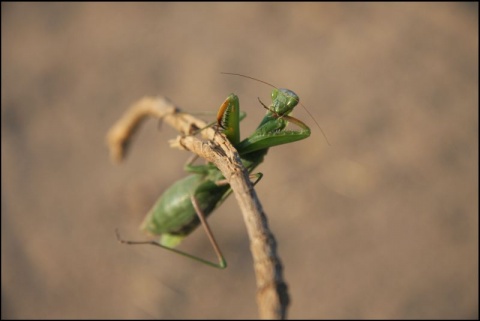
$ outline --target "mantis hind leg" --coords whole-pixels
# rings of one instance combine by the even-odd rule
[[[217,263],[212,262],[171,247],[162,244],[157,241],[153,240],[147,241],[130,241],[121,239],[117,228],[116,232],[117,240],[121,243],[131,245],[138,245],[147,244],[156,246],[170,251],[192,259],[210,266],[215,267],[220,269],[224,269],[227,267],[227,263],[222,253],[206,220],[205,216],[201,210],[197,201],[192,194],[191,201],[193,206],[205,231],[210,242],[217,256],[219,262]]]
[[[219,261],[218,264],[200,259],[204,263],[216,267],[223,269],[227,267],[227,263],[222,253],[207,222],[205,216],[201,210],[197,201],[195,197],[192,194],[191,198],[192,204],[199,218],[201,223],[204,228],[208,238],[216,254]]]

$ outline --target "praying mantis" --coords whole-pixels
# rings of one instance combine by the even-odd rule
[[[232,191],[222,174],[213,164],[195,165],[188,163],[184,169],[191,174],[176,182],[161,195],[148,213],[141,226],[142,230],[154,236],[160,236],[160,240],[146,241],[129,241],[121,239],[117,230],[117,238],[120,242],[128,244],[151,244],[190,258],[210,266],[222,269],[227,268],[227,262],[220,249],[208,224],[206,218],[228,198]],[[270,147],[293,142],[308,138],[312,132],[306,124],[290,115],[295,107],[299,104],[299,97],[292,90],[279,88],[260,80],[239,74],[225,73],[226,74],[241,76],[259,81],[274,88],[271,93],[271,103],[268,107],[259,99],[260,103],[267,111],[264,117],[255,131],[244,140],[240,140],[240,121],[247,115],[240,112],[239,98],[234,94],[230,94],[219,108],[216,121],[208,126],[214,126],[225,135],[238,152],[244,166],[250,174],[251,178],[255,178],[254,185],[264,176],[260,173],[252,174],[256,167],[262,163]],[[218,263],[212,262],[174,248],[200,225],[202,225],[217,256]],[[286,129],[289,122],[295,125],[297,130]]]

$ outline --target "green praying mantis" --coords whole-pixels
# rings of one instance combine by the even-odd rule
[[[227,263],[206,220],[209,215],[225,201],[232,191],[222,174],[213,164],[193,165],[191,162],[185,165],[185,169],[190,175],[176,182],[161,195],[149,212],[141,225],[141,229],[152,235],[160,236],[160,240],[146,241],[128,241],[121,239],[117,230],[117,237],[120,242],[128,244],[151,244],[190,258],[216,268],[226,268]],[[270,147],[293,142],[308,138],[312,132],[306,124],[290,115],[295,107],[299,104],[299,97],[291,90],[278,88],[266,82],[250,77],[238,74],[223,73],[227,74],[241,76],[259,81],[273,87],[271,95],[272,102],[268,107],[259,99],[262,106],[268,111],[255,131],[244,140],[240,140],[240,122],[246,115],[240,112],[239,98],[234,94],[230,94],[219,108],[216,122],[211,124],[224,134],[239,153],[242,163],[254,180],[254,185],[264,176],[260,173],[252,174],[256,167],[262,163]],[[202,225],[217,256],[218,263],[212,262],[174,248],[200,225]],[[288,123],[296,125],[299,130],[286,130]]]

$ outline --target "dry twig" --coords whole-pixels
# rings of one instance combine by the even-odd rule
[[[189,135],[192,131],[207,126],[204,122],[190,115],[183,113],[164,97],[151,98],[147,97],[134,104],[110,130],[107,137],[112,159],[116,162],[120,162],[124,157],[130,138],[143,120],[148,117],[152,117],[161,119],[179,131],[182,135],[172,142],[172,146],[191,151],[217,166],[231,186],[244,217],[250,241],[257,283],[257,301],[259,308],[259,314],[262,319],[285,319],[289,300],[286,283],[283,279],[282,266],[277,254],[275,238],[268,228],[267,219],[265,214],[249,179],[247,170],[243,166],[237,152],[224,135],[210,128],[200,131],[205,140]]]

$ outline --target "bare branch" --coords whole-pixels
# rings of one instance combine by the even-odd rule
[[[210,162],[214,163],[230,184],[242,212],[249,236],[257,283],[257,303],[259,307],[259,314],[262,319],[285,319],[289,298],[286,284],[283,278],[283,268],[277,253],[275,238],[269,229],[266,216],[254,189],[249,179],[249,173],[244,167],[237,152],[224,135],[211,128],[207,128],[201,131],[203,140],[189,134],[198,129],[206,126],[205,122],[182,112],[168,100],[162,97],[152,98],[147,97],[134,104],[111,129],[107,136],[107,140],[113,161],[120,162],[124,157],[130,139],[145,117],[160,118],[181,133],[182,135],[172,142],[172,146],[191,151]]]

